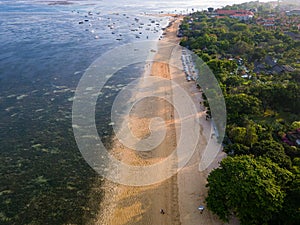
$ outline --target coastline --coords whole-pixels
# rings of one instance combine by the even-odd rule
[[[211,122],[205,120],[205,111],[199,103],[202,99],[201,93],[192,82],[186,82],[185,76],[182,70],[170,67],[168,64],[161,61],[168,55],[171,60],[170,64],[181,66],[181,48],[175,49],[164,48],[162,40],[157,46],[157,51],[154,57],[154,62],[146,65],[144,76],[159,76],[167,79],[171,79],[182,86],[191,96],[196,106],[199,105],[198,112],[198,117],[201,127],[200,134],[201,138],[197,144],[197,150],[187,165],[177,174],[165,181],[161,183],[143,187],[131,187],[114,183],[106,180],[104,185],[105,195],[100,207],[101,211],[95,224],[104,225],[130,225],[139,224],[143,225],[152,224],[187,225],[202,224],[211,225],[209,224],[219,225],[224,224],[215,216],[206,209],[202,215],[197,208],[201,204],[205,204],[204,201],[207,191],[205,186],[207,176],[210,170],[218,166],[218,158],[210,169],[200,173],[198,169],[202,151],[204,150],[212,129]],[[176,146],[177,141],[176,132],[179,129],[176,123],[177,116],[174,112],[174,108],[164,102],[156,101],[154,106],[148,102],[141,103],[138,108],[137,114],[142,115],[147,112],[151,112],[157,114],[167,122],[167,135],[163,143],[150,153],[146,152],[136,152],[126,148],[115,139],[112,154],[126,163],[137,165],[147,165],[161,160],[172,152]],[[181,20],[184,16],[175,16],[165,30],[165,34],[163,39],[167,42],[178,45],[180,40],[177,36],[177,31]],[[148,135],[149,118],[132,117],[131,129],[134,134],[141,138]],[[170,94],[171,87],[165,87],[164,93]],[[159,212],[161,208],[165,210],[166,214],[162,216]],[[219,158],[225,157],[222,153]]]
[[[115,225],[136,224],[171,224],[173,225],[180,224],[179,211],[177,198],[178,194],[177,185],[177,176],[175,175],[162,183],[141,187],[131,187],[106,181],[104,186],[105,196],[101,206],[102,211],[95,224],[111,224]],[[150,152],[136,152],[129,149],[124,146],[116,140],[114,140],[114,147],[112,151],[114,155],[125,163],[137,165],[145,165],[162,160],[173,151],[176,144],[176,134],[173,115],[174,111],[172,105],[164,103],[166,101],[157,101],[153,102],[149,101],[143,101],[137,108],[137,115],[144,115],[147,111],[151,116],[156,115],[167,121],[167,135],[164,141],[157,148]],[[158,42],[157,50],[152,63],[146,65],[144,76],[161,76],[170,80],[170,73],[168,64],[157,62],[161,56],[165,56],[166,52],[161,52],[160,42]],[[147,127],[151,118],[143,117],[133,117],[133,121],[130,125],[131,131],[137,136],[141,138],[147,135],[149,131]],[[170,94],[171,87],[162,87],[166,95]],[[159,213],[162,207],[167,214],[163,215]]]

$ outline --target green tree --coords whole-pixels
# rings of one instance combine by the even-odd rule
[[[300,178],[299,167],[298,165],[298,170],[295,174],[293,179],[289,185],[289,186],[286,192],[287,196],[286,195],[285,200],[282,208],[274,217],[271,223],[269,224],[274,225],[280,224],[291,225],[295,225],[299,224],[300,218]]]
[[[266,50],[262,48],[255,48],[254,53],[252,55],[252,60],[255,61],[259,61],[263,59],[264,59],[267,54]]]
[[[258,225],[267,224],[272,218],[275,213],[279,212],[283,205],[286,194],[284,188],[288,182],[292,179],[292,174],[287,170],[280,168],[277,164],[273,163],[268,159],[259,158],[257,159],[251,156],[237,156],[235,157],[226,157],[221,163],[221,167],[212,171],[208,177],[208,196],[206,199],[208,209],[219,216],[224,222],[228,222],[232,213],[236,215],[239,218],[242,225]]]
[[[248,31],[248,26],[246,24],[242,23],[238,23],[234,24],[231,28],[233,31],[237,31],[244,32]]]
[[[230,76],[226,79],[225,83],[227,87],[237,87],[242,84],[244,80],[242,80],[244,79],[238,76]]]
[[[270,158],[272,161],[276,163],[280,166],[286,168],[291,168],[291,161],[290,157],[285,154],[284,147],[279,143],[273,140],[267,140],[259,142],[255,144],[254,144],[253,148],[250,149],[250,153],[254,154],[256,156],[262,156]]]
[[[229,122],[235,122],[237,123],[246,116],[243,115],[255,115],[259,113],[260,111],[261,101],[257,98],[256,97],[245,94],[233,94],[225,97],[227,113]]]
[[[246,146],[250,147],[258,141],[258,137],[257,132],[255,125],[249,124],[245,127],[233,127],[228,129],[228,135],[231,140],[235,143],[241,144]]]
[[[232,144],[230,144],[225,146],[224,148],[224,152],[225,152],[230,155],[245,155],[249,154],[249,147],[246,146],[242,144],[236,143]]]
[[[210,58],[209,54],[200,52],[197,54],[204,62],[207,62],[211,60],[211,56]]]
[[[242,127],[234,127],[228,131],[229,138],[235,143],[244,143],[244,142],[246,135],[247,131],[246,128]]]
[[[253,147],[250,152],[254,155],[257,156],[261,156],[267,153],[268,152],[273,150],[281,152],[285,150],[284,149],[283,146],[279,143],[275,141],[271,140],[266,140],[255,144]]]
[[[233,54],[242,55],[248,54],[252,52],[253,50],[253,49],[252,45],[249,44],[243,41],[237,40],[236,44],[233,46],[231,51]]]
[[[245,142],[244,140],[245,145],[250,147],[258,141],[258,137],[256,127],[252,124],[248,124],[246,128]]]

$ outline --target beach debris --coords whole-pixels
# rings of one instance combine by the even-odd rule
[[[160,213],[163,214],[165,214],[165,211],[162,209],[160,209]]]

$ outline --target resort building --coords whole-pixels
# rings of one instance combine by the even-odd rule
[[[250,11],[246,10],[227,10],[217,9],[216,12],[217,15],[220,16],[229,16],[229,17],[238,19],[242,21],[247,21],[253,19],[254,15],[254,13]]]

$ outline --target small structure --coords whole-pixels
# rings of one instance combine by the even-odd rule
[[[209,14],[210,12],[211,14],[214,10],[214,8],[210,7],[208,9]]]
[[[273,59],[271,56],[267,55],[263,60],[259,62],[257,60],[254,64],[255,68],[254,68],[253,72],[258,73],[264,72],[268,74],[280,74],[284,72],[293,72],[295,69],[292,67],[288,65],[281,65],[277,63],[277,60]]]
[[[283,68],[283,69],[288,72],[294,72],[295,70],[296,69],[288,65],[285,65],[281,67]]]
[[[300,10],[294,10],[290,11],[286,11],[286,15],[289,16],[300,16]]]
[[[204,206],[200,205],[198,208],[198,209],[200,212],[202,214],[205,208]]]
[[[253,15],[245,14],[234,14],[229,17],[236,19],[237,19],[241,21],[247,21],[253,19]]]
[[[282,141],[291,146],[300,146],[300,128],[298,129],[297,129],[293,131],[287,133],[282,137]]]

